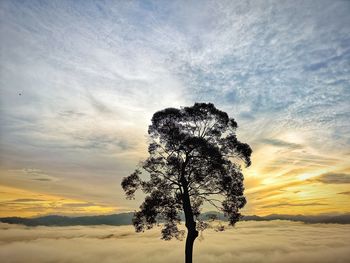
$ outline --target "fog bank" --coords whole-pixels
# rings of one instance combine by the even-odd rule
[[[14,263],[25,262],[29,263],[54,262],[63,262],[110,263],[152,262],[156,263],[165,262],[175,263],[183,261],[184,241],[166,241],[160,240],[160,229],[154,229],[137,235],[131,226],[122,226],[118,227],[106,226],[42,227],[28,227],[17,225],[0,224],[0,257],[4,263]],[[316,262],[350,262],[350,225],[322,224],[315,224],[309,225],[297,222],[282,221],[256,222],[239,222],[235,228],[230,228],[223,232],[217,232],[212,229],[205,230],[195,244],[194,262],[214,263],[219,262],[227,263],[234,262],[242,263],[247,262],[282,262],[286,263],[293,262],[305,263]]]

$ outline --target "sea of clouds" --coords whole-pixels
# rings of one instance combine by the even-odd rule
[[[184,248],[184,241],[173,240],[168,242],[160,239],[159,227],[140,234],[135,233],[132,226],[83,226],[61,227],[27,227],[18,225],[0,224],[0,258],[3,263],[15,263],[24,262],[29,263],[54,262],[115,263],[148,262],[152,263],[165,262],[183,262]],[[194,262],[221,262],[225,263],[232,262],[281,262],[285,263],[294,262],[302,263],[319,262],[350,262],[350,225],[326,224],[306,224],[298,222],[281,221],[259,222],[239,222],[235,228],[229,228],[223,232],[216,232],[214,228],[205,230],[196,241],[194,252]]]

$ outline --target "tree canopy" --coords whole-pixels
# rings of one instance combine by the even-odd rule
[[[136,171],[122,180],[122,186],[128,198],[132,199],[136,190],[140,188],[147,196],[134,216],[133,223],[137,232],[152,228],[159,221],[163,221],[162,238],[168,240],[174,237],[179,239],[184,235],[184,231],[180,231],[177,226],[180,221],[180,215],[184,212],[188,231],[187,242],[190,237],[193,247],[193,241],[198,235],[198,231],[203,227],[203,223],[200,219],[201,207],[206,202],[223,212],[228,219],[230,225],[234,225],[240,218],[240,210],[247,203],[244,194],[243,176],[240,163],[244,163],[248,167],[251,163],[250,158],[252,151],[248,144],[240,142],[236,136],[237,123],[224,112],[219,110],[211,103],[195,103],[192,107],[168,108],[157,112],[153,115],[151,124],[148,130],[150,141],[148,149],[149,156]],[[149,174],[149,180],[142,179],[142,170]]]

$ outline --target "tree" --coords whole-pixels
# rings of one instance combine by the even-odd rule
[[[247,203],[244,196],[243,175],[238,160],[242,160],[248,167],[251,163],[250,158],[252,151],[249,145],[238,141],[236,135],[237,123],[224,112],[219,110],[211,103],[196,103],[191,107],[184,107],[180,109],[169,108],[156,112],[152,118],[152,123],[149,127],[148,132],[151,141],[148,148],[149,156],[142,164],[141,168],[149,174],[149,180],[141,179],[141,169],[137,169],[130,176],[123,178],[121,185],[129,199],[133,199],[135,191],[140,188],[147,195],[139,210],[134,215],[133,224],[137,233],[151,228],[159,221],[164,222],[162,232],[162,239],[169,240],[174,237],[180,239],[185,235],[184,231],[179,230],[177,226],[181,220],[180,215],[185,214],[185,225],[187,229],[187,235],[185,249],[185,263],[192,262],[193,244],[198,235],[198,231],[205,229],[205,223],[200,219],[201,207],[206,202],[223,212],[228,219],[230,225],[234,225],[241,217],[239,210]]]

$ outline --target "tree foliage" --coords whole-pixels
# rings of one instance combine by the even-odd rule
[[[230,225],[234,225],[240,218],[240,210],[247,203],[244,195],[243,176],[239,162],[249,166],[251,162],[250,158],[252,151],[249,145],[238,141],[236,135],[237,123],[224,112],[219,110],[212,103],[196,103],[192,106],[179,109],[169,108],[156,112],[152,118],[152,123],[149,127],[148,131],[150,142],[148,149],[149,155],[140,168],[130,175],[122,179],[122,186],[128,198],[132,199],[136,190],[140,189],[146,194],[146,198],[134,216],[133,223],[137,232],[152,228],[159,221],[163,221],[162,238],[168,240],[174,237],[179,238],[184,237],[184,232],[179,230],[177,226],[180,221],[180,215],[184,213],[189,234],[193,232],[193,242],[198,235],[198,230],[206,226],[200,220],[201,207],[206,202],[223,212],[228,219]],[[141,170],[146,171],[149,176],[149,180],[142,180]]]

